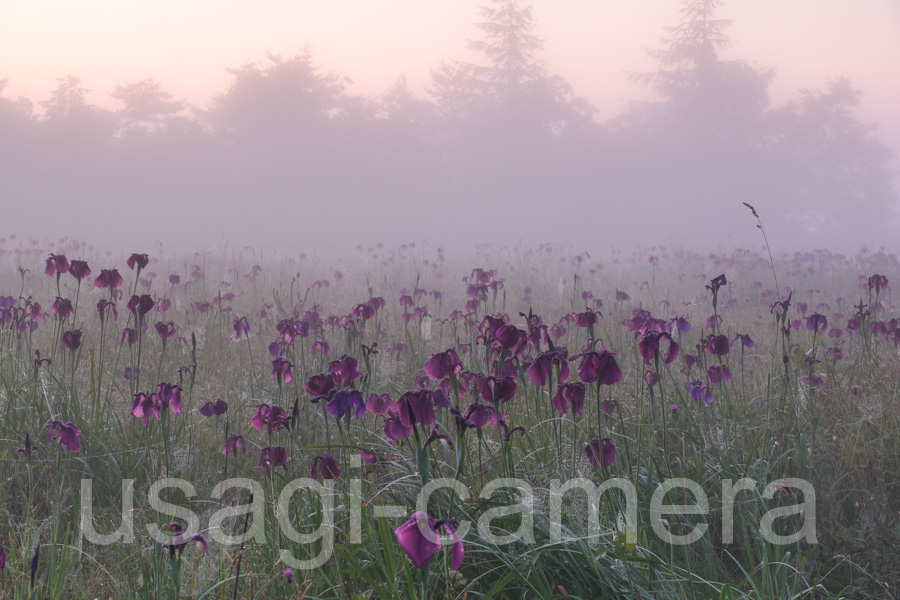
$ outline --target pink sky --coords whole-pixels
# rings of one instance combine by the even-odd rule
[[[95,104],[115,106],[108,94],[117,84],[153,77],[166,89],[200,106],[230,82],[225,68],[265,59],[266,50],[287,55],[309,42],[320,65],[355,81],[350,91],[379,95],[402,73],[423,95],[430,71],[443,59],[470,59],[464,41],[479,34],[472,26],[482,1],[392,0],[388,3],[357,0],[264,0],[157,0],[149,3],[132,0],[3,0],[0,4],[0,78],[10,78],[6,94],[44,101],[60,76],[70,73],[81,78]],[[775,67],[778,74],[772,89],[773,99],[779,103],[804,87],[823,88],[829,78],[845,74],[866,93],[858,115],[866,121],[880,121],[885,139],[900,153],[900,82],[900,4],[895,0],[868,0],[859,4],[838,0],[733,0],[720,10],[721,17],[735,20],[728,32],[734,43],[726,57],[744,59],[759,67]],[[678,3],[673,0],[565,0],[558,2],[533,2],[539,36],[545,40],[544,58],[550,71],[563,76],[599,109],[599,120],[615,115],[627,100],[644,97],[648,92],[628,82],[623,72],[653,69],[642,49],[656,46],[665,25],[678,23]]]

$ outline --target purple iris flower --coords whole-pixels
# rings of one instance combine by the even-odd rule
[[[675,342],[670,333],[657,331],[646,331],[643,336],[639,344],[639,349],[644,361],[646,365],[651,366],[659,353],[660,339],[668,339],[668,346],[666,354],[664,358],[664,362],[667,366],[676,359],[680,350],[679,345]]]
[[[35,354],[34,365],[35,369],[39,369],[42,366],[48,366],[52,364],[52,359],[48,358],[42,358],[39,350],[35,350]]]
[[[837,361],[842,360],[844,355],[841,347],[836,345],[830,348],[826,351],[826,355],[831,357],[833,360]]]
[[[74,313],[74,308],[71,300],[66,298],[56,297],[56,299],[51,307],[51,312],[57,315],[59,319],[65,319],[71,317]]]
[[[176,329],[173,321],[169,321],[167,322],[156,322],[155,328],[158,334],[164,341],[174,336],[176,332]]]
[[[121,342],[128,342],[129,346],[133,346],[137,342],[138,338],[138,330],[135,328],[124,328],[122,333],[122,337]]]
[[[208,553],[208,544],[205,538],[201,534],[192,535],[189,539],[185,539],[183,526],[178,522],[174,522],[169,525],[168,530],[172,535],[167,537],[162,544],[169,547],[173,556],[179,556],[184,550],[188,542],[197,542],[203,549],[204,553]]]
[[[472,402],[469,406],[466,411],[462,416],[464,420],[470,423],[473,428],[480,429],[496,418],[496,412],[493,407],[476,402]]]
[[[181,414],[183,410],[181,395],[181,387],[177,385],[165,382],[160,382],[157,394],[157,401],[160,411],[170,408],[175,415]]]
[[[473,279],[480,283],[486,283],[490,282],[491,278],[496,275],[496,270],[486,270],[482,268],[474,268],[470,276]]]
[[[377,349],[377,342],[373,342],[370,347],[364,344],[361,344],[361,347],[363,354],[364,359],[368,359],[370,357],[379,353]]]
[[[343,387],[357,380],[361,375],[358,369],[358,363],[356,359],[347,355],[343,355],[338,359],[329,363],[329,371],[335,382],[338,387]]]
[[[81,343],[82,332],[79,328],[75,330],[63,332],[61,339],[61,345],[68,350],[75,351],[80,347]]]
[[[591,327],[598,322],[598,313],[594,311],[588,310],[585,312],[575,314],[575,322],[578,327],[585,328]]]
[[[396,410],[396,402],[387,394],[378,394],[372,393],[366,403],[366,409],[371,412],[377,415],[383,415],[392,409]]]
[[[413,432],[413,424],[408,422],[404,424],[403,420],[395,410],[389,409],[385,420],[384,431],[387,441],[392,444],[401,442],[401,441],[410,437]]]
[[[170,299],[167,298],[157,299],[155,306],[158,313],[166,313],[171,307],[172,303]]]
[[[71,260],[69,267],[69,273],[80,282],[85,277],[89,276],[91,272],[87,262],[83,260]]]
[[[451,449],[454,449],[454,445],[453,442],[448,435],[440,434],[438,433],[439,429],[439,425],[434,425],[434,426],[430,434],[426,439],[423,445],[424,448],[436,441],[441,440],[445,441]]]
[[[57,442],[71,452],[78,452],[81,448],[78,438],[81,434],[81,430],[71,422],[63,423],[57,420],[48,423],[46,427],[49,442],[55,436]]]
[[[635,333],[634,340],[649,331],[656,331],[658,332],[671,331],[671,324],[667,324],[664,320],[653,317],[651,313],[644,309],[634,309],[632,318],[624,320],[624,323],[629,330]]]
[[[739,339],[740,339],[743,347],[748,348],[753,348],[754,342],[749,334],[738,334],[730,341],[730,345],[732,345]]]
[[[332,455],[325,453],[325,454],[314,457],[311,468],[311,478],[318,480],[320,474],[323,479],[336,479],[340,477],[341,473],[340,465]]]
[[[616,449],[610,438],[604,438],[601,440],[594,438],[585,447],[584,453],[587,458],[595,469],[600,469],[601,465],[604,467],[609,467],[614,462]]]
[[[314,343],[310,348],[310,353],[314,355],[318,352],[325,356],[330,356],[332,352],[330,345],[324,340],[318,339]]]
[[[707,373],[710,383],[717,384],[721,382],[726,382],[731,381],[732,377],[728,365],[718,364],[709,367]]]
[[[526,435],[524,426],[519,426],[509,429],[507,425],[504,420],[499,420],[497,423],[498,428],[504,430],[504,441],[509,442],[513,434],[518,433],[522,436]]]
[[[238,449],[242,450],[245,456],[248,452],[247,443],[243,436],[239,434],[233,434],[228,437],[222,449],[222,454],[226,456],[230,452],[236,456]]]
[[[98,288],[112,290],[123,285],[124,281],[117,269],[110,269],[108,270],[104,269],[94,280],[94,286]]]
[[[586,391],[584,383],[578,382],[569,382],[560,386],[551,401],[552,405],[556,408],[560,415],[566,414],[568,407],[571,406],[575,414],[582,414]]]
[[[379,461],[379,457],[373,452],[368,452],[364,450],[360,449],[359,454],[360,458],[363,465],[370,466],[376,465]]]
[[[493,338],[494,338],[499,328],[506,324],[508,317],[505,315],[485,315],[477,327],[479,335],[479,342],[483,342],[488,345]]]
[[[520,355],[528,340],[528,336],[526,332],[521,330],[510,324],[506,324],[499,327],[493,337],[492,346],[495,350],[500,351],[505,350],[512,355]]]
[[[136,295],[133,295],[127,304],[128,310],[134,315],[141,318],[154,308],[155,304],[151,296],[145,294],[140,296]]]
[[[504,403],[510,400],[515,396],[517,389],[517,384],[512,376],[507,376],[497,377],[491,376],[483,379],[480,387],[481,395],[484,400],[495,404],[503,402]]]
[[[609,399],[604,399],[600,405],[600,409],[603,414],[607,416],[610,416],[612,412],[618,408],[618,401]]]
[[[581,355],[581,360],[577,369],[580,377],[586,383],[598,382],[602,385],[613,385],[621,380],[622,373],[615,359],[615,354],[604,349],[600,351],[593,351],[587,352]]]
[[[567,352],[560,350],[553,350],[538,354],[532,362],[528,369],[528,374],[532,382],[537,386],[541,386],[545,385],[551,373],[553,365],[557,364],[558,383],[562,384],[568,379],[570,372],[570,368],[568,364]]]
[[[869,289],[875,289],[877,293],[885,289],[889,289],[889,282],[887,277],[883,275],[875,274],[868,278],[868,285]]]
[[[395,530],[395,534],[401,547],[415,567],[420,569],[442,546],[440,531],[441,527],[449,535],[453,545],[452,552],[451,567],[453,571],[457,571],[461,565],[464,557],[464,550],[463,545],[452,523],[447,520],[438,520],[424,512],[418,511],[412,515],[410,519]]]
[[[117,311],[115,303],[109,301],[102,299],[98,301],[97,308],[98,313],[102,321],[104,320],[106,315],[111,311],[115,320],[117,320]]]
[[[218,398],[215,402],[211,401],[206,402],[197,412],[206,417],[225,415],[228,409],[228,404],[224,401]]]
[[[290,415],[281,407],[277,405],[270,406],[267,404],[263,403],[258,406],[257,414],[251,420],[251,426],[260,431],[265,428],[271,434],[272,431],[278,431],[289,427]]]
[[[333,378],[331,375],[319,374],[311,377],[306,384],[305,388],[307,392],[317,399],[312,400],[317,403],[319,398],[326,396],[333,390],[335,389],[335,383]]]
[[[46,261],[45,273],[48,277],[56,274],[58,275],[67,273],[69,270],[69,264],[65,255],[55,255],[51,253]]]
[[[26,300],[26,311],[31,319],[36,322],[38,322],[45,316],[42,312],[42,309],[40,304],[36,302],[30,305],[30,311],[28,308],[29,304]]]
[[[159,420],[160,416],[159,406],[156,401],[156,394],[148,394],[140,392],[135,394],[133,402],[131,414],[136,417],[142,417],[145,426],[149,424],[150,417],[152,416]]]
[[[711,392],[704,381],[696,380],[686,384],[686,390],[692,399],[698,402],[703,402],[710,403],[714,400]]]
[[[140,270],[144,268],[149,264],[149,258],[147,254],[133,253],[127,260],[126,262],[130,270],[134,270],[136,264]]]
[[[715,295],[721,287],[727,285],[726,275],[722,274],[711,280],[710,285],[705,286]]]
[[[815,333],[826,330],[828,325],[826,316],[816,312],[806,319],[806,329]]]
[[[462,369],[462,365],[458,355],[454,347],[445,351],[433,354],[424,367],[424,372],[432,379],[437,380],[441,380],[446,378],[453,374],[459,373]]]
[[[496,412],[494,408],[490,406],[482,404],[476,401],[470,404],[463,414],[455,408],[451,407],[450,412],[455,416],[459,433],[462,434],[469,428],[481,429],[490,422],[496,419]]]
[[[691,324],[683,317],[677,317],[672,320],[672,323],[675,327],[681,334],[685,334],[689,332],[691,328]]]
[[[178,368],[179,380],[180,381],[187,376],[193,379],[196,373],[196,364],[191,364],[189,365],[185,365]],[[193,340],[193,333],[192,338]]]
[[[375,317],[376,312],[375,308],[371,304],[367,303],[361,303],[351,312],[351,316],[355,318],[360,318],[363,320],[368,320]]]
[[[771,314],[773,314],[779,317],[787,313],[791,304],[791,300],[793,292],[791,290],[787,299],[783,301],[777,301],[772,304],[770,310]]]
[[[291,344],[295,336],[296,337],[307,337],[309,334],[309,322],[302,320],[297,321],[290,319],[286,319],[279,322],[277,329],[286,344]]]
[[[293,364],[289,361],[279,357],[272,360],[273,369],[271,377],[272,380],[277,382],[280,387],[284,383],[290,383],[293,378]]]
[[[719,334],[721,335],[710,335],[705,341],[704,346],[707,352],[717,356],[727,355],[730,349],[730,344],[727,336]]]
[[[397,402],[399,416],[404,427],[408,427],[418,423],[424,425],[431,425],[436,422],[436,418],[434,410],[434,405],[430,390],[421,389],[416,391],[409,391],[403,394]]]
[[[234,317],[233,322],[233,328],[235,332],[235,339],[240,341],[242,335],[249,336],[250,332],[250,326],[248,321],[246,317]]]
[[[824,382],[823,378],[817,375],[814,375],[810,377],[804,377],[803,380],[812,388],[820,388],[824,386]]]
[[[330,399],[326,407],[326,412],[330,415],[337,419],[343,418],[345,414],[351,414],[355,407],[355,416],[357,419],[362,418],[366,411],[366,407],[361,392],[355,389],[337,391]]]
[[[564,324],[561,322],[555,325],[551,326],[549,332],[551,337],[555,339],[559,339],[567,334],[567,329]]]
[[[270,446],[262,449],[260,454],[259,465],[265,469],[267,475],[271,475],[270,467],[276,468],[280,466],[286,469],[287,453],[283,447],[279,446]]]

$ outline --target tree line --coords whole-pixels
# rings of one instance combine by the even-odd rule
[[[767,225],[786,236],[810,232],[825,241],[852,226],[881,228],[892,219],[897,198],[893,183],[892,154],[871,126],[853,116],[862,93],[846,78],[832,80],[819,90],[802,90],[790,101],[774,107],[768,92],[775,72],[723,57],[729,21],[717,18],[720,0],[682,0],[681,22],[667,29],[661,45],[650,52],[657,69],[631,77],[654,90],[657,100],[631,103],[622,114],[603,122],[564,78],[549,72],[541,60],[542,41],[536,37],[534,12],[519,0],[491,0],[476,24],[481,38],[469,42],[480,62],[444,61],[433,72],[425,94],[416,94],[401,75],[381,97],[356,96],[347,90],[348,80],[319,67],[309,46],[288,57],[268,53],[266,61],[229,69],[232,83],[204,108],[191,107],[150,79],[119,85],[110,94],[118,109],[90,105],[79,78],[66,74],[39,111],[29,100],[5,98],[0,80],[0,169],[8,216],[34,218],[33,206],[50,210],[61,200],[79,207],[72,226],[87,225],[104,215],[171,214],[173,228],[187,235],[204,221],[233,234],[273,225],[272,236],[304,235],[317,244],[326,236],[379,237],[372,229],[381,211],[417,217],[424,227],[454,227],[485,241],[503,232],[506,239],[534,219],[549,230],[563,226],[576,235],[607,236],[612,242],[639,235],[649,245],[680,228],[698,228],[727,214],[722,207],[745,203],[776,208]],[[228,206],[234,221],[217,210]]]

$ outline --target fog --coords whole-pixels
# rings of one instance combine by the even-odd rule
[[[594,54],[582,56],[567,37],[567,26],[584,34],[590,23],[561,21],[548,4],[486,0],[467,17],[471,26],[451,48],[435,49],[428,36],[444,42],[447,33],[421,36],[431,67],[408,79],[401,56],[396,67],[371,59],[381,79],[362,88],[299,37],[290,50],[267,50],[266,40],[210,79],[203,94],[164,85],[184,75],[141,65],[99,93],[75,69],[85,63],[52,63],[63,68],[45,94],[22,88],[3,70],[38,59],[20,54],[0,62],[0,235],[51,242],[65,236],[120,252],[249,246],[288,253],[343,253],[361,245],[415,243],[462,252],[481,244],[533,246],[548,242],[594,253],[658,245],[709,248],[760,247],[765,240],[749,205],[755,208],[774,251],[819,248],[847,250],[888,245],[900,234],[895,130],[878,127],[886,91],[864,89],[856,80],[895,79],[900,55],[869,56],[865,72],[839,72],[812,63],[798,29],[796,51],[779,57],[794,72],[807,61],[821,79],[795,87],[779,76],[779,63],[759,64],[758,55],[742,57],[732,35],[736,30],[764,47],[766,31],[743,28],[727,2],[684,0],[679,11],[646,16],[658,29],[649,38],[617,39],[620,52],[602,56],[596,77],[589,76]],[[349,40],[341,64],[366,63],[368,49]],[[611,66],[628,84],[605,92],[603,73]],[[126,47],[124,39],[93,59],[99,64]],[[278,14],[259,14],[246,27],[279,22]],[[6,27],[24,15],[7,8]],[[239,23],[220,35],[242,37]],[[209,52],[197,37],[194,53]],[[397,22],[398,31],[416,24]]]

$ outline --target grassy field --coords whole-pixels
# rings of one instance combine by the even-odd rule
[[[877,251],[844,256],[822,251],[774,257],[750,249],[705,254],[659,247],[628,255],[591,256],[560,247],[484,248],[463,257],[410,245],[366,248],[341,258],[265,255],[244,248],[179,255],[110,255],[69,239],[50,246],[7,239],[0,246],[0,558],[1,598],[592,598],[893,598],[900,581],[900,360],[900,323],[890,287],[898,272],[898,256]]]

